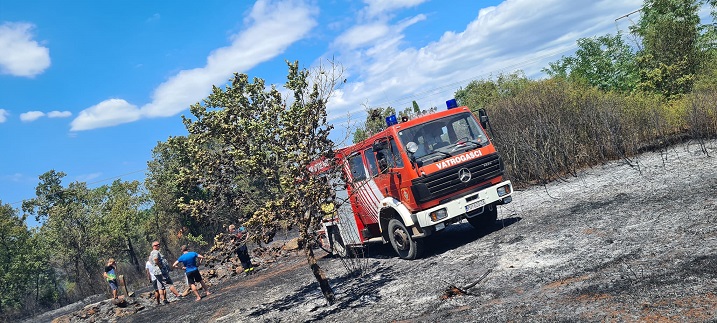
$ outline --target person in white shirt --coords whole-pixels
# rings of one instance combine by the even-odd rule
[[[157,284],[155,283],[156,277],[151,273],[153,266],[153,264],[148,260],[147,260],[145,268],[146,268],[146,274],[150,281],[150,284],[154,287],[155,291],[155,299],[157,304],[159,304],[160,303],[159,292]]]

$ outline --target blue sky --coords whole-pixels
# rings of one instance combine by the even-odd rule
[[[345,120],[364,120],[366,106],[392,106],[402,110],[416,100],[421,107],[442,106],[467,82],[521,69],[532,77],[540,77],[540,69],[574,51],[577,38],[613,34],[628,27],[631,19],[614,20],[641,7],[642,0],[547,0],[465,1],[411,0],[241,1],[91,0],[0,0],[0,201],[19,208],[22,200],[34,197],[39,175],[52,169],[67,173],[64,184],[74,181],[86,182],[92,187],[111,183],[113,179],[142,180],[153,146],[169,137],[187,134],[179,116],[189,114],[188,107],[208,96],[212,85],[223,85],[235,71],[261,78],[272,84],[283,84],[287,70],[285,60],[298,60],[302,67],[311,68],[332,58],[344,68],[346,83],[329,102],[329,115],[342,132],[356,125]]]

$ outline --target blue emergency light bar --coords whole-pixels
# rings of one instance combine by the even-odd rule
[[[458,107],[458,105],[456,100],[455,98],[446,101],[447,109],[450,109]]]
[[[392,115],[385,118],[385,119],[387,127],[394,125],[398,123],[397,118],[395,115]]]

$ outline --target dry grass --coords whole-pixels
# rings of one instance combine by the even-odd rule
[[[556,80],[547,80],[531,84],[516,96],[496,101],[488,107],[494,142],[505,161],[507,177],[520,186],[540,184],[575,176],[580,169],[602,164],[620,158],[632,166],[634,156],[645,151],[664,151],[674,144],[688,140],[704,145],[705,140],[717,137],[717,90],[704,90],[670,101],[654,96],[642,94],[624,95],[602,92],[598,90]]]

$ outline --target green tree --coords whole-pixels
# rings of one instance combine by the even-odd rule
[[[233,79],[226,89],[214,87],[211,95],[200,104],[195,104],[189,108],[195,120],[183,117],[183,121],[189,133],[186,144],[186,153],[189,159],[180,171],[182,188],[199,188],[197,194],[188,195],[178,201],[179,209],[203,225],[208,226],[247,221],[257,209],[281,194],[277,189],[280,182],[274,170],[280,163],[291,162],[274,154],[270,148],[280,144],[279,139],[278,119],[285,106],[280,93],[274,88],[265,93],[264,80],[256,78],[253,83],[249,83],[246,74],[235,74]],[[254,227],[265,240],[271,240],[273,236],[282,226],[281,220],[276,221],[267,221]],[[254,165],[270,159],[275,165],[260,169]],[[272,123],[275,127],[267,127]]]
[[[700,26],[699,48],[704,52],[714,55],[714,51],[717,50],[717,0],[708,0],[704,1],[707,5],[711,7],[710,14],[712,22],[708,24],[704,24]]]
[[[328,71],[320,68],[313,73],[298,68],[298,62],[288,63],[289,71],[285,86],[290,92],[290,101],[286,103],[274,85],[268,91],[263,80],[256,78],[250,83],[246,74],[237,74],[224,89],[214,87],[212,93],[200,104],[191,105],[190,110],[195,119],[183,118],[188,131],[188,148],[191,159],[191,174],[185,174],[206,192],[203,200],[192,200],[180,206],[203,221],[246,220],[245,224],[260,240],[270,241],[279,228],[299,227],[300,239],[308,263],[328,303],[334,303],[335,297],[325,273],[317,263],[311,245],[321,221],[320,204],[332,195],[328,179],[309,172],[311,162],[323,158],[332,158],[334,143],[327,137],[333,126],[327,123],[326,104],[341,75],[335,65]]]
[[[27,243],[29,249],[24,260],[24,273],[26,280],[24,310],[26,312],[35,313],[40,309],[49,309],[57,306],[60,301],[64,299],[65,303],[70,301],[61,286],[60,277],[55,271],[51,261],[54,246],[48,242],[47,237],[40,232],[37,228],[31,229],[31,235]]]
[[[166,142],[158,142],[152,152],[152,158],[148,163],[148,170],[145,185],[149,193],[150,199],[153,203],[151,209],[151,220],[147,222],[145,230],[154,234],[151,240],[157,239],[168,245],[169,237],[163,233],[185,230],[190,234],[197,236],[210,237],[216,233],[218,226],[200,222],[201,216],[192,216],[191,212],[184,212],[179,205],[189,205],[194,200],[203,200],[206,192],[197,184],[199,176],[192,173],[191,158],[188,145],[188,138],[184,136],[170,137]]]
[[[367,117],[364,123],[354,131],[353,139],[353,143],[358,143],[370,137],[386,128],[386,123],[385,118],[396,114],[395,108],[390,107],[383,108],[379,107],[366,109]],[[415,107],[417,107],[416,103]]]
[[[99,228],[101,235],[99,248],[106,251],[103,258],[124,256],[134,267],[137,273],[143,272],[144,264],[137,255],[138,242],[144,237],[141,229],[148,220],[148,213],[143,211],[148,201],[147,197],[139,181],[124,182],[118,179],[109,186],[105,185],[95,189],[97,193],[102,195],[99,214],[102,220]]]
[[[102,280],[98,268],[98,260],[103,255],[102,242],[103,237],[102,222],[98,207],[101,203],[103,196],[97,192],[89,190],[85,183],[75,182],[69,184],[66,188],[60,184],[65,173],[52,170],[41,175],[36,191],[38,194],[35,198],[24,201],[22,207],[26,213],[33,214],[43,222],[37,234],[43,235],[43,242],[52,247],[49,254],[50,260],[46,265],[59,267],[67,276],[73,287],[67,291],[77,298],[87,296],[104,290],[104,286],[93,283]]]
[[[549,76],[567,78],[579,82],[584,82],[605,91],[632,92],[635,88],[639,79],[634,53],[629,45],[624,42],[622,35],[619,33],[613,36],[608,35],[592,38],[582,38],[577,40],[578,48],[573,56],[564,57],[556,62],[549,63],[549,68],[543,69]]]
[[[415,101],[416,100],[412,101],[412,114],[415,116],[420,114],[421,112],[420,108],[417,102]]]
[[[698,41],[700,22],[698,11],[701,4],[695,0],[645,0],[642,10],[642,15],[638,24],[632,28],[632,32],[642,37],[643,48],[637,55],[637,64],[639,69],[640,79],[639,87],[646,91],[659,93],[667,97],[690,92],[694,83],[700,60]]]
[[[487,107],[500,99],[514,97],[520,93],[532,82],[526,77],[522,71],[517,71],[510,74],[501,74],[494,80],[486,80],[472,81],[464,88],[459,89],[456,93],[455,97],[459,104],[467,106],[474,110]]]
[[[32,279],[26,276],[27,272],[26,264],[31,256],[32,249],[28,243],[32,235],[25,224],[24,218],[18,217],[15,210],[8,204],[3,205],[0,201],[0,286],[3,286],[4,293],[0,293],[0,319],[9,314],[8,312],[16,311],[20,309],[25,299],[24,295],[31,291],[28,286]]]

